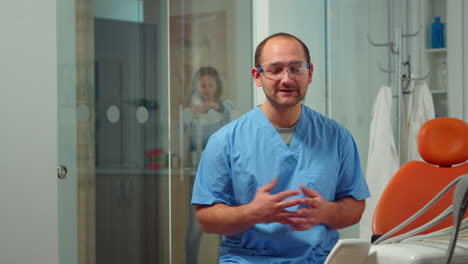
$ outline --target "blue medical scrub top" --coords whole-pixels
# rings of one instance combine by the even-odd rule
[[[269,183],[274,177],[278,178],[278,184],[271,193],[275,193],[287,190],[298,190],[301,184],[320,193],[327,201],[333,201],[350,195],[360,201],[370,196],[361,168],[358,152],[351,134],[343,126],[303,105],[302,110],[289,148],[277,131],[260,109],[256,107],[235,121],[230,123],[211,136],[200,161],[192,196],[192,204],[212,205],[218,203],[222,203],[233,206],[246,204],[252,201],[258,188]],[[339,238],[338,231],[321,224],[304,231],[292,230],[289,225],[277,223],[258,224],[243,232],[232,236],[223,236],[220,251],[220,263],[283,263],[322,263]],[[288,208],[293,211],[303,205]],[[305,196],[302,194],[289,199]]]

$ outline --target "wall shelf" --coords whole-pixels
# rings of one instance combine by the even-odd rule
[[[439,48],[437,49],[426,49],[426,52],[429,53],[445,53],[447,52],[447,48]]]
[[[442,94],[447,93],[447,90],[445,89],[439,89],[435,90],[431,90],[431,93],[434,94]]]

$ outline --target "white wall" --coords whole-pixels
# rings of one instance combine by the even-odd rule
[[[464,27],[468,24],[466,21],[467,19],[466,8],[462,8],[468,5],[464,0],[451,0],[447,2],[447,10],[449,15],[447,17],[447,53],[448,67],[447,78],[448,92],[447,96],[448,116],[468,120],[468,115],[466,115],[468,107],[468,94],[467,90],[468,88],[466,79],[464,69],[468,67],[468,60],[464,60],[463,55],[467,51],[463,52],[463,44],[465,32]]]
[[[0,34],[2,40],[0,46],[0,173],[0,264],[44,263],[53,264],[58,262],[57,201],[57,178],[55,172],[57,157],[57,93],[56,0],[35,1],[31,0],[17,0],[15,1],[2,1],[0,5]]]
[[[304,101],[304,104],[323,114],[326,114],[326,103],[327,99],[326,90],[326,50],[325,13],[325,8],[324,1],[320,0],[299,0],[291,2],[280,0],[269,0],[269,20],[263,23],[269,23],[269,35],[280,32],[284,32],[292,34],[298,37],[308,46],[311,58],[311,61],[314,65],[314,71],[313,80],[309,87],[308,92]]]
[[[227,29],[233,33],[228,34],[228,50],[232,50],[232,52],[228,52],[229,56],[228,59],[233,67],[231,69],[233,77],[230,81],[231,93],[235,94],[238,99],[236,103],[238,109],[242,109],[249,110],[252,106],[253,100],[253,96],[247,95],[245,93],[250,90],[252,84],[251,69],[250,67],[253,66],[253,50],[248,49],[249,42],[252,42],[252,33],[244,29],[252,25],[252,12],[245,12],[252,9],[251,1],[229,1],[231,6],[227,10],[231,10],[230,17],[231,24],[229,29]]]
[[[269,21],[270,12],[269,11],[269,0],[258,0],[252,2],[252,21],[253,19],[252,28],[253,26],[252,51],[253,54],[251,60],[252,67],[254,64],[254,58],[255,50],[259,43],[264,39],[270,35],[269,28],[269,23],[265,23],[265,21]],[[265,101],[266,97],[261,87],[257,87],[254,82],[253,77],[251,81],[253,89],[253,101],[254,105],[260,105]]]

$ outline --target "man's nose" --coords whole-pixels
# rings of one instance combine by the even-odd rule
[[[291,80],[293,79],[293,75],[289,69],[288,68],[284,70],[281,80],[284,81]]]

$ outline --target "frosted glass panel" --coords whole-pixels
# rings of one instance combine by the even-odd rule
[[[388,55],[388,48],[376,48],[370,45],[367,39],[367,34],[379,42],[388,42],[388,16],[389,12],[386,0],[378,1],[371,1],[351,0],[349,1],[333,1],[329,8],[330,17],[328,18],[329,36],[328,45],[330,57],[330,70],[329,74],[331,111],[331,117],[339,122],[351,131],[354,137],[360,153],[362,167],[365,173],[366,168],[370,129],[371,113],[375,98],[382,85],[389,85],[389,75],[379,69],[379,64],[389,66]],[[357,226],[341,230],[342,237],[359,237]]]
[[[301,39],[308,47],[310,52],[311,60],[314,66],[313,82],[309,85],[309,89],[304,102],[306,105],[323,114],[327,114],[326,75],[327,68],[326,57],[326,16],[325,1],[319,0],[300,0],[291,2],[278,0],[272,0],[269,5],[270,9],[269,20],[270,34],[281,32],[286,32],[294,35]]]
[[[366,166],[371,115],[373,103],[380,86],[390,84],[390,76],[379,69],[379,62],[383,65],[389,65],[388,49],[384,48],[379,49],[373,47],[368,43],[366,35],[368,33],[377,40],[388,41],[388,16],[389,12],[387,0],[371,1],[355,0],[341,1],[305,0],[290,2],[278,0],[270,1],[269,25],[270,33],[285,32],[293,34],[302,39],[309,48],[314,69],[313,83],[309,85],[309,90],[304,103],[314,109],[336,120],[350,130],[356,141],[360,153],[362,166],[365,171]],[[354,226],[340,231],[342,237],[358,237],[358,228]]]
[[[169,152],[168,121],[168,67],[163,67],[168,60],[167,1],[132,1],[69,0],[58,2],[59,17],[58,26],[58,55],[59,163],[68,167],[68,176],[59,182],[59,213],[60,263],[68,264],[73,263],[170,263],[170,248],[165,246],[170,239],[168,180],[170,175],[167,158]]]
[[[232,1],[204,0],[191,1],[143,0],[67,0],[58,2],[59,58],[58,70],[59,142],[59,164],[67,164],[69,175],[60,182],[59,195],[60,263],[131,263],[135,264],[164,263],[217,263],[219,237],[202,234],[194,217],[190,203],[191,189],[198,161],[208,137],[224,124],[235,119],[252,108],[252,83],[250,73],[252,56],[251,45],[251,2],[247,0]],[[201,88],[216,83],[216,93],[212,94],[218,107],[203,112],[203,102],[207,100]]]
[[[252,45],[251,1],[245,0],[180,0],[171,2],[170,32],[171,58],[171,116],[171,152],[172,176],[171,180],[172,200],[172,241],[173,263],[218,263],[220,237],[212,234],[203,234],[196,221],[193,209],[190,203],[193,185],[199,160],[209,137],[221,127],[252,108],[252,81],[250,73],[253,58]],[[206,92],[207,87],[215,87],[211,92]]]

